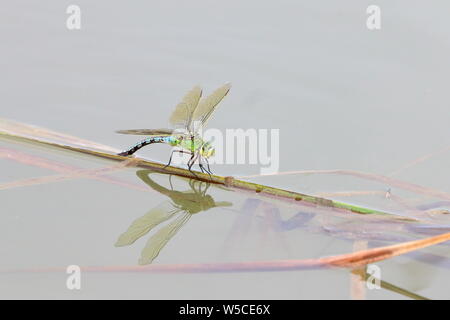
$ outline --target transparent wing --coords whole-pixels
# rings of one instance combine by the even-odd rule
[[[138,264],[143,265],[150,264],[158,255],[162,249],[167,243],[179,230],[189,219],[191,215],[187,212],[183,212],[176,219],[160,229],[150,238],[141,253],[141,257]]]
[[[172,129],[132,129],[130,130],[122,130],[116,131],[116,133],[125,134],[138,135],[157,136],[163,136],[168,135],[166,136],[172,135],[173,131]]]
[[[168,122],[175,127],[182,128],[189,128],[192,120],[192,115],[198,104],[202,94],[202,89],[198,86],[196,86],[186,94],[173,112]]]
[[[120,235],[114,246],[118,247],[130,245],[138,239],[146,234],[155,227],[167,220],[171,218],[176,214],[182,210],[174,207],[170,201],[166,201],[157,207],[149,211],[148,213],[134,221],[127,230],[127,231]]]
[[[197,107],[194,112],[193,117],[193,121],[200,121],[202,125],[205,125],[208,120],[215,109],[215,108],[226,95],[229,91],[231,87],[231,83],[227,83],[213,92],[213,93],[199,102]]]

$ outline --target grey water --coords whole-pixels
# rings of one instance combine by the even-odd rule
[[[449,193],[449,154],[441,151],[450,146],[449,64],[450,42],[449,2],[436,1],[431,5],[421,1],[376,1],[381,10],[381,30],[369,30],[366,25],[368,1],[333,2],[329,1],[147,1],[20,1],[5,2],[0,10],[1,29],[0,117],[28,123],[125,150],[141,138],[115,134],[120,129],[165,127],[171,112],[186,91],[198,84],[208,93],[228,81],[233,85],[207,126],[218,129],[279,129],[279,171],[344,169],[383,175]],[[12,182],[55,175],[53,170],[2,157],[0,163],[0,192],[0,298],[143,298],[158,299],[253,298],[258,299],[351,298],[350,270],[324,270],[256,272],[183,273],[83,272],[81,290],[67,290],[65,266],[135,267],[153,233],[146,234],[126,247],[113,246],[134,221],[171,200],[166,195],[156,192],[136,175],[136,168],[113,171],[106,180],[83,177],[12,187]],[[326,214],[277,203],[259,196],[212,187],[207,191],[215,201],[233,203],[193,214],[159,252],[152,264],[192,264],[315,258],[353,251],[353,241],[333,234],[335,223],[316,218],[313,222],[291,222],[296,214],[326,218]],[[382,279],[404,289],[429,298],[448,298],[448,247],[442,245],[380,263]],[[424,195],[410,194],[386,184],[369,182],[346,176],[283,175],[251,178],[258,183],[306,193],[357,190],[390,190],[417,205],[423,205]],[[92,169],[110,166],[114,163],[1,138],[0,151],[12,150],[76,168]],[[260,174],[261,164],[214,164],[213,171],[219,175],[248,176]],[[171,149],[161,145],[141,149],[138,155],[166,163]],[[81,30],[68,30],[66,8],[73,3],[81,8]],[[367,299],[407,297],[386,289],[366,290]],[[365,204],[389,207],[382,196],[352,200]],[[193,192],[187,180],[173,178],[174,190]],[[54,267],[62,270],[53,272],[28,271],[7,273],[1,271]],[[274,205],[276,223],[262,208]],[[156,176],[158,183],[170,189],[168,177]],[[403,235],[390,228],[386,233],[397,238]],[[406,167],[412,161],[423,158],[422,162]],[[434,265],[429,256],[440,257]]]

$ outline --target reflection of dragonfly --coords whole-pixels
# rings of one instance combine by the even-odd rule
[[[173,150],[167,165],[170,164],[174,152],[177,152],[191,155],[188,164],[189,171],[197,160],[202,172],[211,173],[208,162],[208,158],[214,155],[215,151],[211,144],[203,140],[200,136],[198,132],[208,121],[215,108],[228,92],[230,89],[230,84],[226,84],[219,88],[206,98],[200,99],[202,95],[202,89],[197,86],[187,93],[171,115],[169,122],[177,130],[171,129],[149,129],[121,130],[116,132],[124,134],[147,135],[149,137],[137,143],[127,150],[119,154],[123,156],[131,155],[141,148],[149,144],[158,143],[164,143],[181,148],[181,150]],[[203,167],[201,160],[205,159],[208,168]]]
[[[148,241],[141,253],[139,264],[143,265],[151,263],[158,255],[161,250],[167,243],[189,219],[191,215],[217,207],[227,207],[233,204],[229,202],[215,202],[211,195],[205,194],[211,184],[195,180],[188,180],[191,190],[182,192],[174,190],[170,190],[158,184],[149,178],[149,174],[155,172],[150,170],[141,170],[136,173],[141,179],[153,189],[169,197],[172,201],[166,201],[161,204],[133,222],[130,226],[127,231],[120,236],[115,245],[118,246],[125,246],[130,245],[159,225],[168,220],[173,220],[158,230]]]

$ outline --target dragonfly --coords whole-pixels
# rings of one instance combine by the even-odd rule
[[[173,147],[179,147],[173,149],[168,163],[165,167],[169,166],[172,160],[172,157],[175,152],[191,155],[187,164],[190,173],[196,174],[191,170],[193,165],[197,162],[202,173],[212,174],[208,159],[216,154],[211,142],[203,140],[199,133],[200,128],[204,128],[217,106],[227,94],[231,87],[231,83],[227,83],[217,89],[207,97],[202,98],[202,89],[197,85],[187,93],[176,107],[170,116],[169,121],[171,128],[155,129],[143,129],[121,130],[116,132],[122,134],[144,135],[149,136],[145,139],[140,141],[128,149],[118,154],[121,156],[129,156],[145,146],[156,143],[160,143],[167,144]],[[206,162],[205,167],[202,160]]]

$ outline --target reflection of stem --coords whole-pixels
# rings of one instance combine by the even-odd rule
[[[447,146],[433,153],[428,154],[420,157],[406,164],[400,168],[388,174],[388,176],[391,176],[396,175],[403,171],[412,167],[433,157],[444,153],[448,151],[450,151],[450,147]]]
[[[26,179],[0,184],[0,190],[15,188],[20,187],[37,185],[63,181],[72,179],[89,178],[93,178],[105,181],[109,183],[116,184],[124,186],[142,191],[148,192],[148,189],[137,186],[123,182],[117,180],[112,178],[102,178],[103,175],[116,171],[121,170],[128,164],[124,163],[118,165],[96,169],[81,169],[73,170],[67,173],[55,175],[40,177]]]
[[[332,170],[307,170],[297,171],[281,172],[272,174],[258,175],[246,176],[240,178],[246,178],[268,176],[292,175],[303,174],[329,174],[348,175],[357,177],[363,179],[377,181],[385,184],[389,186],[401,188],[407,190],[414,192],[448,200],[450,200],[450,194],[437,190],[406,182],[392,178],[386,176],[362,172],[351,170],[347,170],[336,169]]]
[[[141,266],[102,266],[82,267],[81,270],[89,272],[154,272],[170,273],[235,272],[259,272],[282,271],[305,270],[338,267],[352,269],[372,263],[384,260],[410,252],[450,240],[450,233],[445,233],[440,235],[420,240],[417,240],[379,248],[370,249],[353,253],[339,255],[313,259],[260,261],[254,262],[218,263],[188,264],[155,265]],[[58,272],[66,269],[56,268],[30,268],[28,269],[2,270],[1,273],[14,272]],[[386,286],[391,288],[394,286],[388,285]]]
[[[32,178],[0,184],[0,190],[26,186],[36,185],[62,181],[80,178],[88,178],[113,184],[119,185],[124,187],[146,192],[149,192],[149,189],[136,184],[134,184],[120,180],[116,178],[106,176],[108,173],[121,170],[130,163],[124,163],[117,165],[96,169],[83,169],[73,166],[63,164],[36,156],[32,156],[26,153],[6,148],[0,147],[0,156],[24,164],[50,170],[60,173],[61,174],[42,177]]]
[[[417,300],[431,300],[427,298],[414,293],[402,288],[396,286],[388,282],[384,281],[380,279],[380,284],[381,288],[391,291],[410,298]],[[362,276],[365,282],[371,275],[366,273]]]
[[[315,193],[315,195],[322,197],[348,197],[357,196],[376,195],[385,195],[386,193],[385,191],[375,190],[371,190],[363,191],[365,190],[361,190],[359,191],[347,191],[327,192],[323,192]]]

